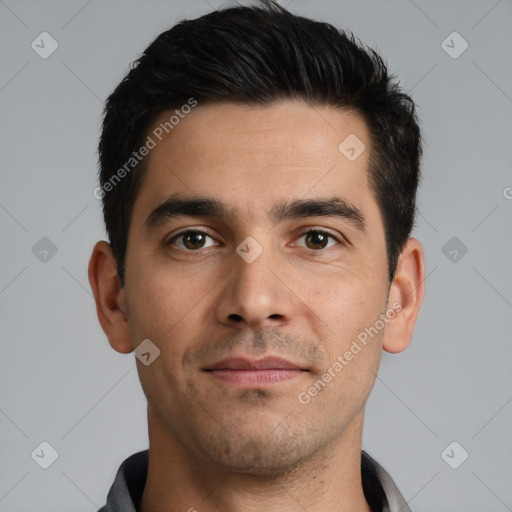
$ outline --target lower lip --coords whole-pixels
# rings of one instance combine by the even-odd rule
[[[300,370],[278,369],[247,370],[225,369],[220,369],[218,370],[209,370],[207,373],[219,379],[234,385],[243,386],[255,386],[268,385],[292,379],[305,372]]]

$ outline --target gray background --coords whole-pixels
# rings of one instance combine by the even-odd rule
[[[146,402],[137,375],[134,354],[120,355],[110,347],[98,323],[86,267],[95,241],[105,238],[99,202],[93,195],[97,170],[96,149],[103,101],[127,72],[128,66],[159,33],[185,17],[194,18],[222,4],[214,1],[46,1],[0,0],[0,221],[2,240],[0,275],[0,314],[2,343],[0,401],[0,511],[95,511],[103,504],[119,464],[132,453],[147,448]],[[292,12],[324,20],[350,30],[381,53],[418,105],[425,142],[424,177],[419,194],[420,215],[414,234],[424,244],[427,271],[426,294],[410,349],[398,355],[384,354],[379,376],[367,406],[363,447],[387,468],[414,511],[512,511],[512,341],[512,4],[509,0],[451,1],[402,0],[386,1],[282,0]],[[30,455],[45,440],[58,452],[58,459],[47,469],[42,469]],[[49,32],[60,46],[44,60],[30,46],[43,30]],[[441,43],[455,30],[470,44],[458,58],[450,57]],[[456,470],[447,465],[461,461],[461,447],[441,454],[455,440],[470,456]],[[58,251],[41,256],[48,237]],[[447,40],[452,52],[461,49],[461,39]]]

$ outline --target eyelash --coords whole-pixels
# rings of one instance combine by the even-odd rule
[[[298,238],[300,238],[311,233],[319,233],[325,235],[339,243],[340,245],[344,246],[345,242],[341,240],[330,232],[323,229],[317,229],[313,228],[308,230],[301,233]],[[178,239],[183,236],[190,233],[200,233],[209,237],[213,239],[214,237],[209,233],[200,229],[195,229],[191,230],[183,231],[173,236],[165,245],[170,246]],[[195,250],[186,249],[178,248],[173,248],[172,250],[189,253],[199,253],[202,248]],[[331,247],[325,247],[327,248],[315,249],[310,249],[311,251],[316,252],[322,252],[326,250],[333,248]],[[301,247],[307,249],[307,247]]]

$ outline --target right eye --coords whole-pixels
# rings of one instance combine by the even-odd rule
[[[187,252],[196,252],[200,249],[210,246],[204,246],[206,238],[214,239],[207,232],[199,230],[186,230],[188,231],[183,231],[175,235],[168,241],[166,245],[175,245],[179,250]],[[174,243],[179,240],[180,240],[181,238],[181,243]],[[216,245],[215,243],[211,245]]]

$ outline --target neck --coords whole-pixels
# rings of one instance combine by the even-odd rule
[[[328,445],[318,452],[285,471],[264,475],[235,473],[214,463],[200,453],[195,453],[173,436],[148,405],[149,442],[149,464],[146,484],[138,512],[215,512],[258,511],[263,510],[284,512],[302,510],[313,512],[335,511],[340,512],[372,512],[363,494],[361,478],[361,441],[364,410]]]

